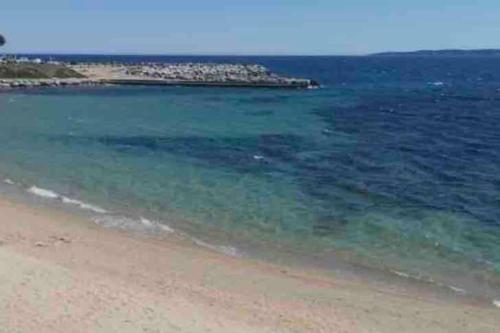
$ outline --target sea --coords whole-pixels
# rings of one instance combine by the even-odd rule
[[[278,260],[283,255],[333,270],[342,262],[442,286],[459,293],[500,300],[500,57],[435,57],[401,56],[329,57],[286,57],[30,55],[34,57],[83,62],[158,62],[259,63],[280,74],[313,79],[321,83],[321,88],[305,90],[196,87],[128,87],[124,86],[49,88],[0,92],[0,192],[4,195],[22,196],[40,205],[55,205],[78,211],[102,226],[155,234],[183,233],[202,245],[228,254]]]

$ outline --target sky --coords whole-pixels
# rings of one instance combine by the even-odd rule
[[[0,0],[0,31],[8,40],[7,51],[21,53],[88,53],[125,54],[198,54],[263,55],[357,55],[383,51],[404,51],[424,49],[467,48],[500,48],[500,0],[495,0]]]

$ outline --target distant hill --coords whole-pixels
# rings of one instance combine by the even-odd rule
[[[422,50],[407,52],[385,52],[372,54],[369,56],[413,56],[436,57],[444,56],[449,57],[460,57],[477,56],[500,57],[500,49],[480,49],[472,50],[450,49],[444,50]]]
[[[12,79],[16,78],[29,79],[37,79],[60,78],[82,78],[84,76],[63,65],[49,64],[20,63],[0,63],[0,79]]]

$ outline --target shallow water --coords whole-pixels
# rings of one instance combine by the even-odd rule
[[[304,58],[282,57],[278,58],[230,58],[231,61],[258,61],[277,71],[317,79],[324,85],[322,89],[305,91],[253,89],[104,87],[14,91],[0,94],[0,177],[10,180],[34,194],[56,199],[92,212],[102,224],[114,226],[137,223],[143,228],[148,226],[141,218],[222,241],[226,246],[247,247],[259,243],[286,247],[328,263],[336,252],[369,266],[399,271],[427,280],[440,281],[485,296],[500,297],[500,58],[360,58],[336,57]],[[205,61],[228,61],[224,58],[198,58]],[[188,61],[193,59],[174,57],[175,61]]]

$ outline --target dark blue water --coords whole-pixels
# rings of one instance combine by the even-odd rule
[[[231,62],[260,63],[279,73],[315,79],[323,85],[321,89],[304,91],[202,88],[133,88],[117,87],[41,90],[0,94],[0,174],[27,187],[33,185],[113,211],[113,217],[101,217],[101,221],[134,223],[129,220],[117,220],[116,211],[128,216],[143,216],[187,231],[216,233],[229,245],[256,241],[278,244],[325,259],[333,253],[347,253],[363,264],[401,271],[434,280],[449,281],[466,289],[477,287],[487,293],[497,293],[500,270],[500,58],[360,57],[302,57],[56,56],[64,61],[104,61]]]

